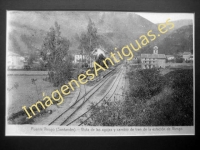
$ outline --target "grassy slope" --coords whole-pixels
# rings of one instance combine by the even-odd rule
[[[45,95],[50,95],[53,90],[58,89],[55,87],[53,87],[51,83],[41,80],[46,77],[44,76],[8,76],[7,79],[8,80],[7,85],[7,90],[8,94],[7,100],[8,112],[8,116],[10,116],[10,114],[15,113],[22,110],[22,106],[26,106],[28,107],[37,102],[37,100],[42,100],[42,94],[44,91]],[[36,87],[31,81],[32,78],[37,79],[36,83],[38,92],[37,94]],[[8,90],[9,89],[10,89],[15,85],[13,84],[18,83],[18,88],[13,88],[12,90]]]
[[[122,126],[169,126],[173,125],[180,126],[189,126],[193,125],[193,69],[185,69],[183,70],[179,70],[173,71],[165,75],[162,81],[164,83],[160,92],[147,98],[141,98],[142,95],[132,94],[131,93],[137,92],[133,90],[138,86],[138,81],[140,77],[135,74],[136,76],[130,80],[131,84],[130,85],[130,92],[131,96],[128,97],[124,103],[119,102],[108,102],[104,103],[100,106],[96,107],[93,111],[93,117],[85,124],[89,125]],[[143,84],[141,80],[139,85]]]

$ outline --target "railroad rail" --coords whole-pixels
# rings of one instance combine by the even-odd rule
[[[112,98],[116,91],[119,86],[118,86],[122,78],[122,74],[123,70],[122,69],[118,76],[113,83],[111,87],[107,92],[94,106],[96,106],[100,104],[101,102],[110,100]],[[83,117],[90,112],[93,108],[89,108],[86,112],[83,113],[78,117],[71,121],[67,124],[65,125],[67,126],[71,125],[76,121],[80,119],[82,117]],[[83,125],[86,121],[92,117],[92,115],[90,115],[90,116],[86,118],[83,122],[78,125],[79,126]],[[112,94],[108,97],[108,94],[109,96],[111,89],[112,91],[115,84],[115,88]],[[115,82],[116,81],[118,82]]]
[[[113,70],[104,75],[104,76],[103,80],[99,81],[98,84],[94,86],[92,90],[89,91],[82,96],[80,98],[81,88],[80,90],[76,100],[71,106],[64,111],[52,121],[47,125],[61,125],[65,124],[66,121],[87,102],[90,98],[92,96],[109,80],[112,76],[112,75],[115,70],[114,68]],[[120,69],[119,66],[117,71],[121,70]],[[74,108],[75,106],[76,108],[76,109]],[[87,95],[87,99],[86,97]]]

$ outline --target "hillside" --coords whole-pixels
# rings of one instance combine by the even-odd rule
[[[87,27],[89,18],[94,22],[98,30],[98,34],[100,34],[102,39],[109,43],[114,47],[119,47],[129,43],[133,41],[143,34],[147,32],[149,29],[156,28],[156,25],[145,19],[133,13],[126,12],[43,12],[37,11],[39,12],[12,12],[14,17],[10,17],[8,22],[9,26],[8,34],[9,44],[8,50],[23,55],[32,51],[36,49],[40,49],[43,39],[47,31],[49,31],[50,27],[53,26],[55,21],[57,21],[61,28],[61,35],[66,38],[70,40],[71,44],[70,50],[73,54],[78,50],[78,42],[75,36],[79,36],[82,32],[86,32]]]
[[[150,53],[150,55],[153,51],[153,48],[156,44],[158,47],[160,55],[161,54],[171,55],[176,54],[180,52],[188,52],[192,50],[193,48],[193,25],[184,25],[186,26],[182,26],[179,28],[178,29],[176,28],[165,34],[164,34],[158,38],[154,41],[150,43],[145,47],[143,48],[138,52],[139,54],[144,53]]]
[[[157,30],[157,25],[138,15],[134,13],[126,12],[85,12],[87,11],[79,12],[68,11],[64,12],[59,11],[57,12],[53,11],[43,12],[38,11],[28,12],[19,11],[15,12],[12,12],[8,21],[9,28],[8,31],[8,50],[17,53],[21,55],[28,54],[32,51],[35,51],[36,49],[40,49],[44,38],[50,27],[54,26],[55,21],[57,21],[61,28],[61,34],[64,38],[69,39],[71,44],[70,49],[71,53],[79,53],[80,50],[78,49],[79,43],[77,37],[81,35],[81,33],[86,32],[89,18],[91,18],[97,28],[97,32],[100,36],[102,41],[104,41],[105,45],[109,45],[109,49],[106,51],[113,51],[114,47],[118,47],[119,48],[123,46],[133,42],[137,39],[143,34],[146,34],[149,30],[153,30],[156,34]],[[152,53],[152,47],[158,44],[159,48],[159,53],[172,54],[176,48],[181,49],[178,51],[187,51],[187,46],[184,47],[183,44],[188,42],[185,36],[185,32],[189,32],[189,36],[192,32],[188,29],[177,30],[185,25],[187,26],[193,23],[191,20],[181,20],[177,21],[173,21],[176,27],[154,41],[149,43],[150,44],[139,53]],[[171,38],[170,40],[171,36],[176,39],[175,43]],[[174,48],[174,44],[178,45],[177,44],[181,45]]]
[[[191,25],[186,25],[174,31],[170,34],[158,44],[159,49],[159,53],[170,54],[177,54],[179,52],[188,52],[192,50],[193,48],[193,26]]]
[[[184,26],[193,25],[193,21],[188,19],[183,19],[185,20],[181,19],[183,20],[172,21],[174,24],[174,28],[172,30],[168,30],[168,32],[167,33],[162,35],[163,36],[158,37],[160,38],[156,40],[155,43],[157,45],[159,43],[165,38],[169,35],[174,31]]]

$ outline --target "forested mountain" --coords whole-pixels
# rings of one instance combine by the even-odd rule
[[[93,21],[97,29],[97,33],[105,45],[108,45],[107,50],[109,51],[113,51],[115,47],[119,48],[125,45],[129,44],[137,39],[142,35],[147,33],[149,30],[158,31],[157,26],[159,25],[153,23],[134,13],[124,12],[75,12],[71,11],[63,12],[53,12],[55,11],[43,12],[38,11],[32,12],[22,12],[12,12],[11,14],[15,17],[9,18],[8,25],[9,25],[8,32],[8,50],[17,53],[21,55],[28,54],[36,50],[36,49],[40,49],[44,38],[50,27],[54,26],[55,21],[60,25],[62,38],[63,37],[69,40],[71,44],[69,50],[70,48],[71,53],[76,53],[80,51],[78,48],[79,44],[78,37],[84,32],[86,32],[89,19]],[[159,53],[171,54],[177,51],[188,51],[189,47],[191,47],[191,42],[187,45],[184,46],[187,42],[192,35],[192,26],[187,26],[192,23],[191,20],[181,20],[174,22],[175,28],[168,33],[162,35],[162,37],[157,38],[154,42],[150,42],[146,49],[141,51],[141,53],[146,53],[144,52],[152,53],[152,46],[158,45],[159,49]],[[187,25],[186,27],[180,27],[184,25]]]
[[[74,52],[78,51],[78,42],[76,37],[81,35],[81,33],[86,32],[89,18],[94,22],[97,29],[97,32],[104,41],[110,44],[114,47],[120,47],[133,41],[141,35],[146,33],[150,29],[154,29],[158,26],[143,18],[136,14],[127,12],[13,12],[16,18],[11,18],[7,25],[9,25],[8,36],[9,45],[8,50],[18,53],[22,55],[41,48],[41,45],[46,33],[50,28],[52,26],[54,26],[54,22],[57,21],[61,28],[61,35],[66,38],[70,40],[71,44],[70,50],[74,53]]]
[[[170,54],[177,54],[179,52],[190,52],[193,48],[193,26],[191,25],[186,25],[174,31],[170,34],[158,44],[159,49],[159,53]]]

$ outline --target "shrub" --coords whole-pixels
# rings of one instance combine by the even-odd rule
[[[180,57],[176,57],[176,63],[183,63],[184,59],[185,58]]]
[[[168,87],[172,89],[172,94],[165,94],[163,91],[163,98],[158,101],[156,101],[150,105],[147,106],[149,107],[143,108],[147,111],[143,112],[139,112],[141,117],[136,117],[135,121],[134,122],[135,125],[139,125],[166,126],[186,126],[193,125],[193,71],[188,69],[189,70],[179,70],[173,71],[169,73],[165,76],[165,78],[167,82],[165,82]],[[137,106],[141,108],[142,111],[142,105],[140,106],[139,105]]]
[[[169,73],[162,77],[157,70],[141,70],[134,72],[132,71],[128,73],[130,83],[136,83],[134,84],[130,84],[131,94],[126,96],[125,101],[112,101],[104,102],[98,106],[92,105],[91,118],[84,122],[85,125],[100,126],[185,126],[189,126],[193,125],[193,71],[188,69],[189,70],[176,70]],[[161,96],[157,96],[158,92]],[[152,99],[145,99],[150,98]]]
[[[160,75],[159,70],[155,69],[151,69],[139,70],[136,72],[131,72],[129,75],[130,79],[130,83],[135,83],[134,85],[132,84],[130,86],[131,93],[129,94],[133,97],[137,97],[141,99],[145,99],[150,98],[160,92],[162,89],[164,81],[163,77]],[[133,77],[130,77],[131,76]]]
[[[109,101],[104,101],[98,106],[99,105],[95,106],[93,103],[91,106],[92,110],[90,119],[88,119],[85,123],[84,121],[84,125],[99,126],[111,126],[122,125],[123,123],[123,119],[122,115],[123,111],[122,112],[123,106],[122,108],[122,103],[118,101],[113,102]]]
[[[170,111],[169,109],[165,112],[167,113],[171,113],[171,117],[172,116],[170,120],[173,124],[178,125],[192,125],[193,123],[193,70],[191,69],[186,69],[182,70],[177,70],[170,73],[169,73],[168,77],[172,77],[173,81],[174,82],[170,82],[170,85],[174,92],[173,93],[171,97],[171,109],[173,109],[176,111]]]

